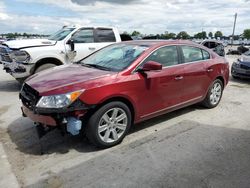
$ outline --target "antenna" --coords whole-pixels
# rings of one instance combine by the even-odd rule
[[[234,36],[236,24],[237,17],[237,13],[235,13],[235,16],[234,23],[232,36],[231,45],[233,45]]]

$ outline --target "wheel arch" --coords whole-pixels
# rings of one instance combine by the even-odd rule
[[[53,64],[59,66],[59,65],[63,65],[63,62],[57,58],[51,57],[47,57],[49,58],[43,58],[37,61],[33,67],[30,72],[31,72],[32,75],[36,70],[37,68],[44,64],[48,64],[46,63]]]
[[[131,120],[132,122],[130,123],[133,123],[135,119],[136,115],[136,110],[135,106],[132,101],[127,98],[128,97],[120,96],[111,96],[113,97],[106,98],[101,101],[96,107],[94,110],[98,110],[100,108],[104,105],[111,102],[117,101],[122,102],[127,105],[131,112],[131,118],[132,116]]]
[[[226,80],[222,77],[224,76],[217,76],[215,79],[215,80],[218,79],[223,83],[223,90],[226,84],[225,81]]]

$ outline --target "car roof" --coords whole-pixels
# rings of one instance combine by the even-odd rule
[[[158,46],[167,45],[171,45],[175,44],[177,45],[179,44],[186,45],[184,44],[191,45],[199,46],[200,45],[196,43],[188,40],[133,40],[131,41],[126,41],[122,43],[125,43],[135,45],[143,45],[151,47]]]
[[[208,40],[204,40],[200,43],[209,42],[214,42],[222,44],[223,42],[213,39],[206,39]]]

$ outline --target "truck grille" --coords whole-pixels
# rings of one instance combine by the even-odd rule
[[[4,46],[0,46],[0,56],[1,56],[0,60],[4,62],[12,62],[12,60],[10,56],[10,51],[12,51],[8,48]]]
[[[27,84],[25,83],[23,86],[19,96],[23,104],[24,105],[31,110],[33,110],[35,107],[39,99],[40,99],[39,94],[39,93]]]

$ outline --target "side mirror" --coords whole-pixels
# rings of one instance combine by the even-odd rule
[[[74,42],[71,38],[70,40],[68,40],[66,44],[70,45],[70,49],[71,51],[75,51],[75,47]]]
[[[162,64],[159,63],[154,61],[150,61],[146,62],[140,70],[144,72],[147,71],[153,71],[162,70]]]

